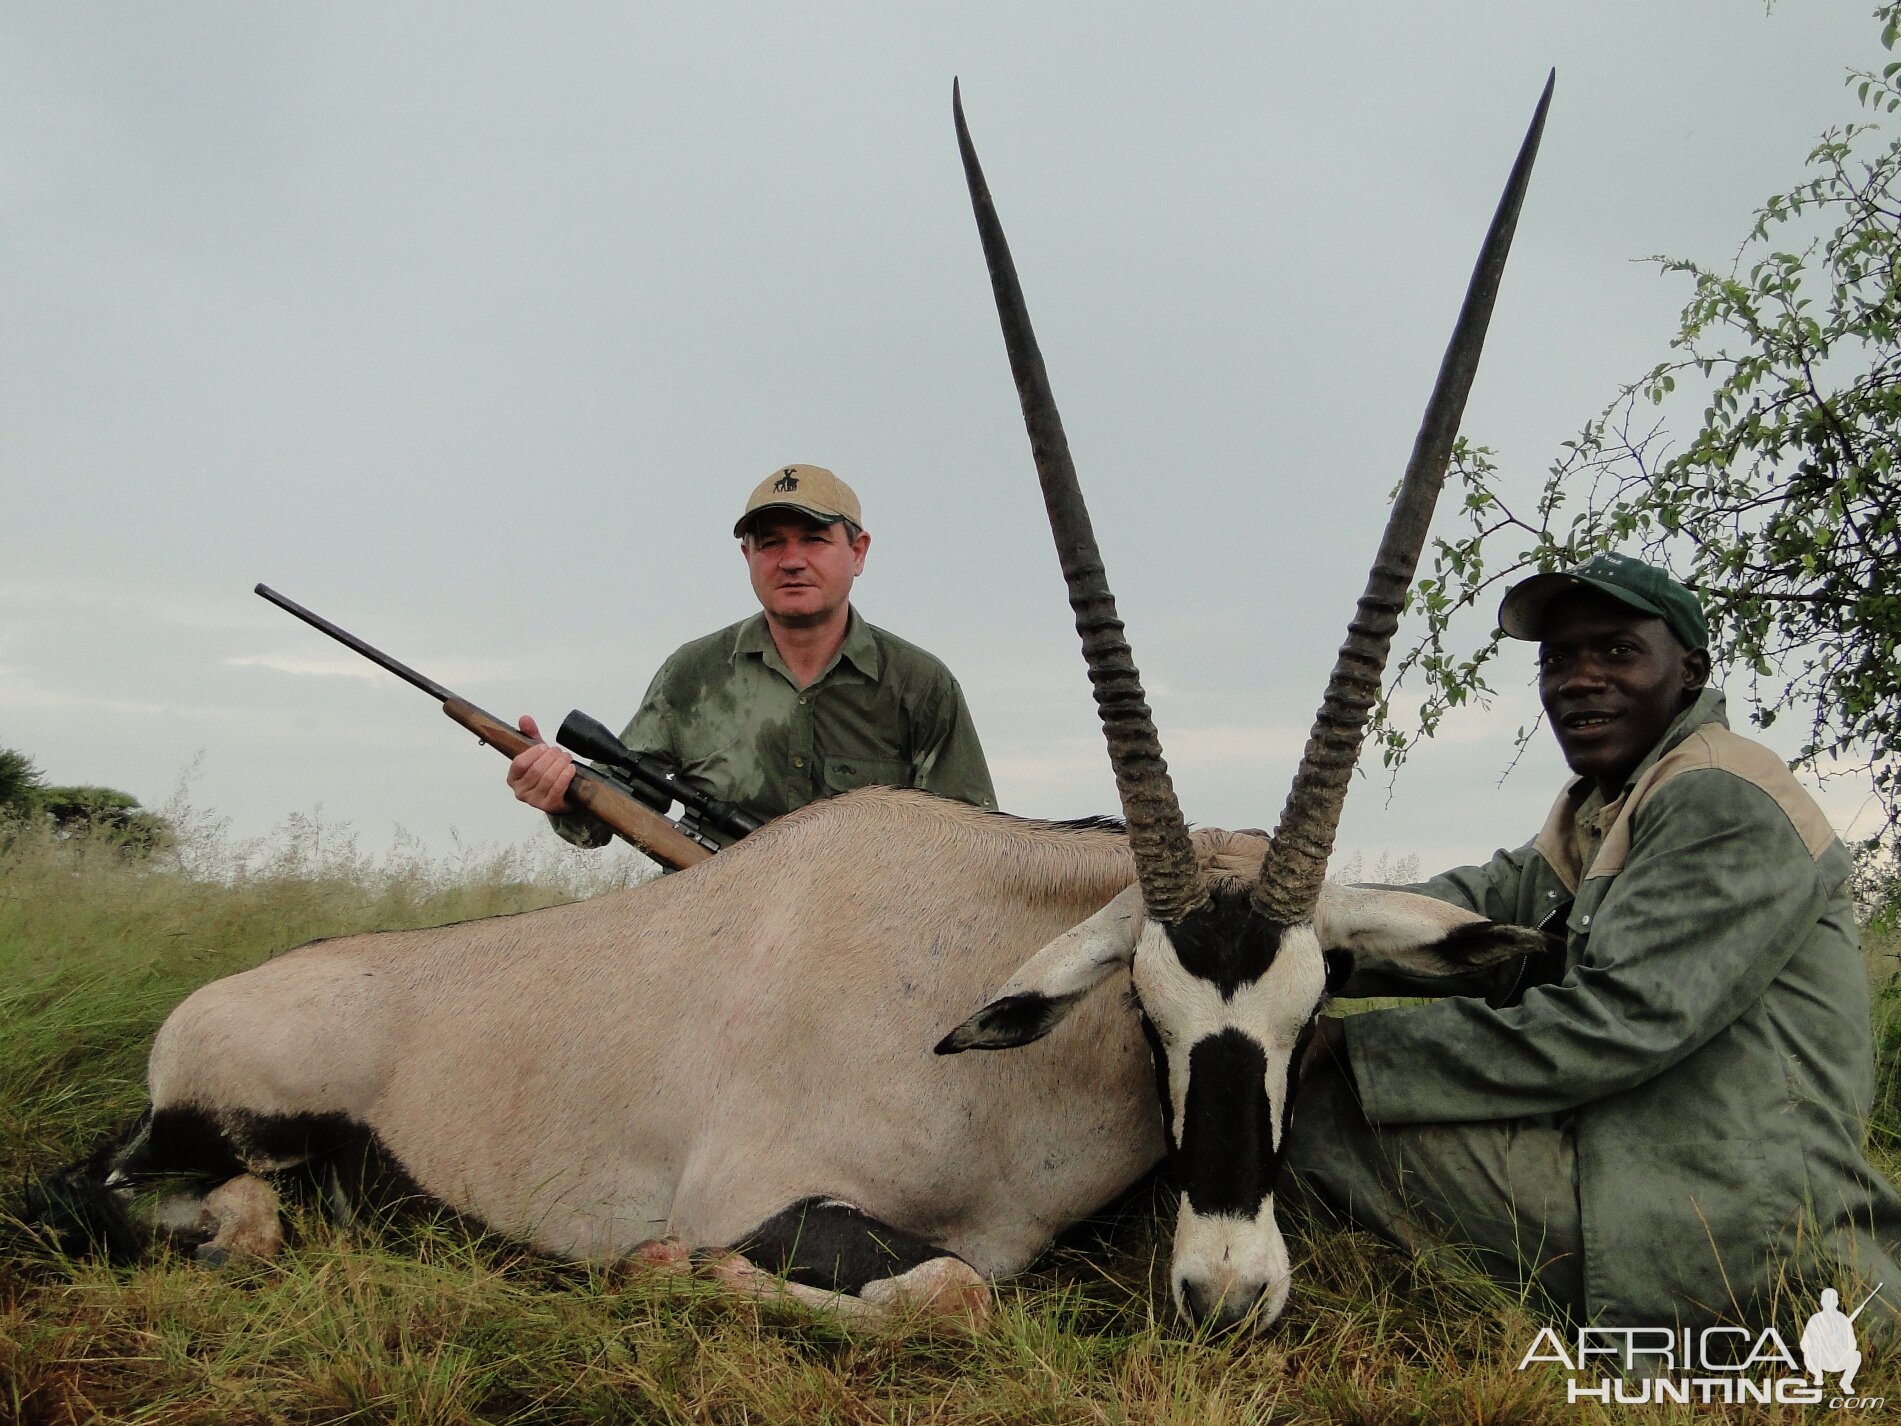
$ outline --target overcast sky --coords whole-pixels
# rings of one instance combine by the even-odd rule
[[[618,727],[669,650],[754,608],[729,529],[747,490],[779,463],[826,464],[858,488],[875,541],[856,600],[864,615],[942,656],[965,686],[1006,810],[1067,817],[1116,807],[957,163],[948,99],[955,75],[1013,248],[1117,592],[1188,816],[1204,825],[1271,825],[1380,529],[1485,224],[1548,67],[1559,73],[1552,116],[1465,425],[1528,489],[1566,435],[1662,354],[1688,289],[1640,260],[1657,252],[1727,263],[1760,201],[1794,182],[1818,133],[1856,115],[1844,71],[1882,61],[1868,0],[1623,0],[1176,4],[192,4],[97,6],[0,3],[0,743],[29,753],[53,782],[106,782],[158,805],[190,768],[190,798],[250,837],[313,809],[377,847],[401,827],[432,848],[533,838],[539,818],[509,798],[502,764],[415,692],[252,596],[264,580],[501,716],[583,709]],[[1377,768],[1348,803],[1341,850],[1452,865],[1530,836],[1563,773],[1545,734],[1504,782],[1512,733],[1534,713],[1526,653],[1493,709],[1456,718],[1387,793]],[[1824,793],[1839,827],[1863,807],[1851,786]]]

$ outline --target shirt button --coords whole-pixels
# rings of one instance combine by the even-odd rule
[[[801,756],[795,756],[792,760],[794,768],[803,768],[805,764],[805,759]]]
[[[796,701],[798,705],[803,706],[808,702],[806,695],[799,695]]]

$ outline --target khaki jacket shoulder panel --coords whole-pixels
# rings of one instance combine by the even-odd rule
[[[1771,750],[1714,722],[1698,727],[1650,767],[1629,790],[1598,855],[1586,875],[1590,879],[1615,876],[1623,870],[1630,852],[1634,823],[1641,808],[1660,787],[1686,772],[1712,770],[1728,773],[1767,793],[1800,839],[1811,858],[1819,860],[1835,839],[1835,832],[1818,805]],[[1556,807],[1540,839],[1551,833],[1560,813]]]
[[[1583,779],[1574,777],[1563,788],[1531,846],[1556,876],[1569,894],[1576,895],[1582,875],[1573,846],[1571,821],[1584,790]]]

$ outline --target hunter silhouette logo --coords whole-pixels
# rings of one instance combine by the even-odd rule
[[[1805,1366],[1817,1386],[1823,1385],[1824,1375],[1840,1374],[1840,1393],[1845,1396],[1852,1395],[1854,1377],[1862,1362],[1852,1323],[1880,1291],[1883,1284],[1877,1286],[1854,1312],[1845,1314],[1839,1309],[1839,1294],[1832,1288],[1823,1290],[1820,1296],[1820,1309],[1807,1320],[1799,1344]]]
[[[788,492],[795,491],[798,487],[799,479],[792,468],[786,468],[775,482],[773,488],[775,492]]]

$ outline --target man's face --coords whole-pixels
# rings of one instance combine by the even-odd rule
[[[1662,619],[1642,613],[1602,595],[1581,591],[1554,599],[1543,617],[1539,650],[1539,694],[1564,757],[1574,773],[1594,781],[1607,797],[1617,797],[1625,780],[1708,678],[1709,660],[1706,652],[1686,650]]]
[[[794,512],[768,512],[755,518],[742,545],[754,591],[770,621],[789,628],[813,627],[824,624],[846,606],[854,580],[863,570],[870,534],[861,530],[855,540],[847,540],[844,521],[824,525]]]

